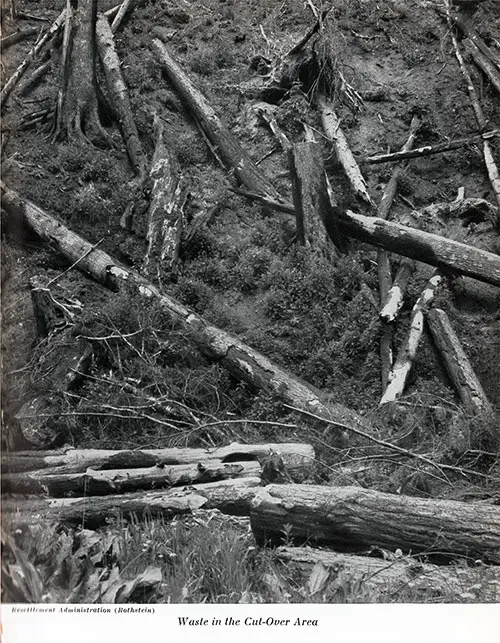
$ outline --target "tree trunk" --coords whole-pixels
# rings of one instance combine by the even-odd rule
[[[424,315],[429,308],[434,298],[437,289],[441,283],[443,278],[439,271],[435,271],[414,306],[412,311],[408,333],[399,350],[391,373],[389,379],[389,383],[380,401],[380,405],[394,401],[402,395],[411,369],[413,364],[424,328]]]
[[[168,76],[171,82],[198,122],[203,131],[214,146],[228,168],[233,170],[238,180],[250,190],[280,201],[280,195],[267,178],[258,168],[247,153],[222,123],[219,118],[202,93],[198,90],[169,53],[165,44],[157,39],[153,39],[153,48],[162,67]]]
[[[285,565],[287,574],[292,570],[298,572],[304,581],[308,578],[316,565],[324,565],[328,574],[328,579],[325,583],[322,592],[343,592],[346,587],[359,588],[359,594],[371,602],[392,602],[408,592],[411,600],[442,599],[461,602],[463,594],[467,592],[474,596],[476,590],[480,585],[480,591],[477,595],[483,602],[498,602],[500,598],[500,570],[497,566],[463,567],[456,565],[446,566],[421,563],[411,558],[385,560],[378,558],[339,553],[329,550],[295,547],[279,547],[274,554]]]
[[[376,207],[369,194],[366,182],[350,149],[346,138],[340,126],[340,122],[333,109],[333,105],[321,98],[320,102],[322,122],[325,133],[327,137],[334,145],[335,152],[338,162],[342,167],[351,186],[355,195],[372,208]]]
[[[245,381],[257,390],[265,390],[276,394],[283,402],[306,411],[323,414],[329,419],[342,425],[365,425],[364,420],[354,412],[340,404],[325,401],[325,395],[292,375],[238,339],[207,323],[204,319],[161,291],[138,274],[115,261],[111,256],[90,244],[29,201],[20,199],[17,194],[0,183],[2,190],[4,209],[12,215],[16,215],[39,236],[48,241],[72,263],[78,261],[77,268],[111,288],[118,289],[125,284],[147,300],[154,301],[180,324],[183,330],[197,346],[200,351],[210,359],[217,361],[239,379]]]
[[[152,186],[150,203],[148,213],[148,225],[147,236],[148,246],[144,260],[143,269],[144,274],[152,278],[157,278],[161,269],[172,275],[177,274],[181,238],[183,223],[183,214],[182,210],[185,196],[182,186],[182,178],[179,174],[175,154],[166,148],[163,138],[163,126],[159,117],[155,114],[154,125],[156,145],[149,175]]]
[[[291,479],[298,482],[302,482],[311,476],[315,469],[315,454],[312,446],[300,443],[286,443],[247,445],[235,443],[222,447],[211,449],[170,448],[135,451],[88,449],[68,449],[63,453],[58,454],[31,452],[19,452],[4,453],[2,460],[3,472],[26,472],[38,470],[40,474],[64,474],[83,473],[90,468],[95,471],[101,471],[123,469],[134,469],[184,465],[207,461],[218,461],[222,464],[237,462],[258,462],[263,465],[272,457],[277,456],[281,461]]]
[[[463,349],[446,313],[440,309],[431,309],[427,314],[427,321],[435,343],[444,362],[446,369],[467,413],[472,417],[484,415],[493,415],[493,409]]]
[[[129,100],[128,90],[122,75],[119,57],[116,51],[113,35],[107,18],[101,14],[96,23],[96,38],[99,55],[106,79],[107,86],[112,105],[116,115],[126,146],[129,158],[136,174],[142,177],[145,171],[145,157],[139,137]]]
[[[251,526],[257,541],[262,544],[268,539],[275,541],[283,540],[285,532],[293,540],[317,544],[327,544],[343,550],[357,550],[375,546],[391,550],[400,549],[405,552],[474,557],[496,564],[500,564],[500,507],[445,500],[434,500],[384,493],[357,487],[331,487],[292,484],[288,485],[270,485],[258,491],[252,504],[251,517]]]
[[[57,138],[68,137],[103,146],[109,145],[109,137],[101,125],[98,112],[98,103],[96,87],[95,59],[96,55],[96,36],[97,0],[79,0],[75,18],[74,36],[71,44],[64,104],[62,108],[62,114],[58,121],[60,125],[56,134]]]
[[[344,212],[337,212],[337,218],[341,231],[346,235],[359,240],[391,251],[427,264],[463,274],[496,286],[500,286],[500,256],[438,235],[375,217],[365,216],[348,210]],[[293,205],[243,191],[238,192],[245,197],[256,200],[278,211],[290,214],[296,214]]]
[[[3,524],[11,530],[27,524],[35,524],[44,519],[88,529],[96,529],[107,524],[109,520],[115,518],[147,515],[169,518],[174,516],[191,513],[198,509],[217,509],[227,514],[248,516],[250,512],[251,501],[260,485],[260,479],[247,477],[164,491],[155,491],[141,492],[119,496],[92,496],[81,498],[17,500],[5,500],[2,504],[2,514]]]
[[[392,285],[387,294],[380,312],[380,316],[383,321],[387,323],[394,322],[403,304],[405,292],[414,269],[414,261],[407,259],[402,259]]]
[[[296,216],[297,232],[297,239],[300,244],[317,248],[329,258],[331,254],[330,240],[341,252],[345,251],[345,245],[334,219],[327,190],[325,170],[320,148],[317,143],[311,142],[296,143],[290,151],[290,165],[292,172],[292,182]]]
[[[261,469],[259,462],[243,462],[223,463],[219,460],[207,460],[192,464],[186,464],[170,466],[157,466],[134,469],[116,469],[97,471],[90,469],[83,473],[55,473],[47,474],[43,470],[30,473],[6,474],[2,476],[2,493],[25,494],[37,494],[46,493],[52,497],[97,496],[119,494],[141,490],[152,490],[171,487],[188,486],[235,478],[250,477],[260,477]]]

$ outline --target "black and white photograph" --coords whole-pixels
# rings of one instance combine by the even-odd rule
[[[500,2],[490,0],[1,0],[1,328],[2,332],[1,611],[75,614],[101,612],[153,614],[167,604],[180,638],[191,629],[208,640],[223,640],[217,631],[227,625],[238,639],[328,640],[312,610],[334,605],[500,605]],[[4,625],[5,642],[21,641]]]

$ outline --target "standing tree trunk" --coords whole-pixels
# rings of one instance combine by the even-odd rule
[[[55,135],[59,138],[75,138],[98,145],[105,146],[109,145],[109,137],[101,125],[98,112],[97,84],[95,71],[96,49],[96,36],[97,0],[79,0],[77,10],[74,17],[74,33],[70,45],[68,71],[66,79],[65,99],[62,108],[62,114],[58,117],[59,127]]]

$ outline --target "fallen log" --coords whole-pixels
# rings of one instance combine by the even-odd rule
[[[28,39],[37,34],[41,31],[37,28],[28,28],[28,29],[16,31],[0,39],[0,48],[3,55],[7,49],[13,45]]]
[[[251,190],[277,200],[281,199],[280,195],[268,179],[258,168],[247,153],[233,135],[229,132],[208,102],[204,95],[198,90],[169,53],[165,44],[158,39],[153,39],[153,49],[162,68],[177,91],[222,159],[229,169],[233,170],[238,180]]]
[[[363,215],[348,211],[335,213],[342,232],[346,235],[364,242],[389,250],[394,253],[414,259],[427,264],[463,274],[496,286],[500,286],[500,256],[451,239],[404,225],[374,217]],[[286,214],[295,214],[295,209],[290,203],[284,203],[245,191],[237,190],[238,194]],[[415,212],[417,218],[420,213]]]
[[[407,592],[413,602],[417,596],[423,600],[440,598],[460,602],[466,593],[485,602],[498,602],[500,598],[500,569],[495,566],[464,567],[456,565],[447,566],[422,563],[411,558],[402,558],[393,560],[339,553],[329,550],[315,549],[307,547],[278,547],[274,554],[277,560],[286,565],[286,572],[297,571],[304,579],[309,578],[315,565],[323,565],[328,575],[323,592],[345,591],[346,586],[372,602],[391,602],[403,593]]]
[[[436,346],[439,351],[451,380],[467,413],[473,417],[488,415],[493,416],[493,409],[467,357],[446,313],[442,309],[433,308],[427,312],[426,319]]]
[[[453,140],[439,144],[425,146],[409,150],[370,156],[360,160],[365,164],[377,164],[391,162],[395,162],[437,154],[463,148],[464,146],[475,144],[487,138],[498,136],[499,130],[494,130],[469,137]]]
[[[320,147],[317,143],[308,141],[293,145],[289,153],[293,194],[296,216],[297,239],[300,244],[316,248],[328,258],[331,254],[330,240],[340,252],[345,252],[345,244],[341,236],[334,218],[327,189],[325,170]]]
[[[149,176],[152,185],[150,203],[148,211],[148,226],[146,238],[148,245],[143,265],[143,273],[150,277],[157,277],[160,267],[172,275],[176,275],[178,267],[181,237],[183,226],[183,206],[186,196],[182,183],[182,176],[178,174],[177,160],[173,152],[169,151],[165,145],[163,138],[163,123],[155,113],[154,122],[154,128],[156,144]]]
[[[169,466],[157,466],[133,469],[112,469],[97,471],[89,468],[84,473],[45,473],[44,470],[30,473],[4,474],[2,478],[2,492],[12,494],[40,494],[45,493],[52,497],[97,496],[128,493],[140,490],[150,490],[206,483],[235,478],[252,477],[260,477],[261,467],[258,461],[223,463],[219,460],[210,459],[193,464],[184,464]]]
[[[340,122],[333,108],[333,104],[328,102],[323,97],[319,102],[323,127],[327,138],[333,143],[337,160],[342,167],[351,186],[355,195],[372,208],[376,207],[368,192],[368,188],[364,178],[348,144],[347,140],[340,126]]]
[[[381,372],[382,388],[384,391],[387,386],[390,372],[392,368],[393,361],[392,338],[393,334],[391,326],[383,325],[380,343]],[[379,295],[381,306],[386,301],[392,286],[392,272],[389,252],[385,250],[379,249],[377,255],[377,266],[379,285]],[[384,189],[377,213],[380,218],[387,219],[398,188],[398,183],[405,167],[400,165],[394,169],[388,182]],[[411,149],[415,140],[420,124],[418,117],[414,116],[411,122],[409,135],[402,148],[403,152]]]
[[[111,256],[86,241],[29,201],[21,199],[16,193],[0,183],[3,199],[3,206],[8,215],[18,217],[17,225],[23,224],[47,241],[82,271],[107,286],[117,290],[125,285],[138,295],[150,301],[154,301],[178,323],[202,353],[212,360],[217,360],[236,377],[248,383],[256,390],[265,390],[275,393],[284,402],[315,413],[323,413],[327,417],[343,425],[364,424],[362,418],[343,405],[325,400],[324,394],[289,373],[235,337],[213,326],[171,297],[163,293],[140,275],[115,261]]]
[[[387,323],[394,322],[403,304],[404,294],[414,269],[414,261],[403,258],[397,272],[392,285],[388,291],[379,314],[381,319]]]
[[[137,0],[124,0],[119,7],[113,20],[111,24],[111,31],[114,35],[118,29],[126,15],[128,11],[132,9],[137,3]]]
[[[485,56],[500,70],[500,55],[493,49],[487,46],[483,39],[479,35],[469,20],[465,19],[461,14],[451,16],[452,21],[464,37],[470,39],[481,52]]]
[[[2,514],[3,524],[11,530],[27,524],[35,524],[43,520],[90,529],[96,529],[106,524],[113,519],[148,516],[169,518],[190,513],[199,509],[217,509],[227,514],[248,516],[250,512],[251,501],[260,483],[260,478],[246,477],[163,491],[150,491],[118,496],[89,496],[85,498],[43,499],[38,498],[31,500],[8,499],[2,502]]]
[[[115,48],[113,33],[107,18],[102,14],[97,17],[96,28],[96,42],[99,55],[101,61],[112,106],[115,112],[131,163],[135,173],[141,177],[145,171],[145,158],[128,97],[128,90],[122,75],[119,57]]]
[[[266,103],[262,103],[257,112],[260,117],[267,125],[280,145],[283,151],[288,153],[292,148],[292,144],[286,135],[279,126],[274,116]]]
[[[490,59],[481,52],[477,45],[469,38],[465,38],[462,42],[466,52],[471,56],[476,65],[486,76],[496,91],[500,94],[500,71]]]
[[[395,401],[403,392],[411,369],[413,364],[424,328],[424,316],[433,301],[436,292],[443,279],[442,275],[439,271],[435,271],[433,275],[429,280],[413,308],[411,313],[409,329],[405,339],[402,344],[399,350],[392,370],[390,374],[388,385],[380,401],[380,405]]]
[[[376,546],[391,550],[400,549],[404,552],[473,557],[495,564],[500,564],[500,507],[445,500],[433,500],[379,492],[357,487],[330,487],[292,484],[288,485],[270,485],[256,491],[250,514],[252,530],[259,544],[283,541],[285,532],[292,541],[311,543],[315,545],[326,544],[345,551],[354,551]]]
[[[26,472],[39,470],[41,474],[62,474],[81,473],[90,468],[96,471],[124,469],[133,469],[184,465],[207,461],[218,461],[222,464],[247,461],[263,464],[270,457],[276,455],[280,458],[289,476],[296,481],[303,481],[313,474],[315,467],[315,454],[312,446],[301,443],[276,443],[249,445],[233,443],[226,446],[213,449],[168,448],[131,451],[88,449],[68,449],[63,453],[53,455],[48,452],[6,452],[2,457],[2,468],[4,472]]]

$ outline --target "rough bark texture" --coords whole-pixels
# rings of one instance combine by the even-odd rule
[[[405,339],[400,348],[389,378],[389,383],[380,402],[380,405],[394,401],[402,395],[411,369],[413,364],[423,331],[424,327],[424,315],[429,308],[434,298],[437,289],[443,277],[437,270],[430,279],[427,284],[412,310],[409,329]]]
[[[121,130],[132,166],[136,174],[143,175],[145,168],[145,159],[129,100],[128,90],[122,75],[120,63],[115,47],[113,35],[108,20],[104,15],[100,15],[96,24],[96,37],[98,50],[105,76],[110,99]]]
[[[325,133],[329,140],[333,142],[337,160],[342,167],[350,184],[354,192],[358,197],[372,208],[376,207],[369,194],[366,182],[350,149],[346,138],[340,127],[340,122],[331,104],[323,100],[320,102],[322,122]]]
[[[377,546],[391,550],[399,548],[404,552],[424,552],[431,554],[470,556],[500,565],[500,507],[453,501],[424,499],[399,495],[394,495],[356,487],[331,487],[292,484],[288,485],[270,485],[258,491],[252,504],[251,525],[258,542],[282,540],[286,525],[291,525],[291,530],[287,529],[292,539],[313,544],[327,544],[346,550],[356,550]]]
[[[302,481],[313,475],[315,464],[315,455],[313,447],[307,444],[299,443],[254,444],[250,445],[232,443],[232,444],[214,449],[205,449],[173,448],[132,451],[89,449],[67,449],[63,452],[53,454],[49,452],[17,452],[5,453],[2,459],[2,470],[9,472],[26,472],[40,470],[40,474],[47,473],[67,474],[85,472],[89,467],[95,471],[102,470],[133,469],[192,464],[207,461],[218,461],[222,464],[247,461],[264,464],[269,457],[276,455],[280,458],[290,478],[296,481]]]
[[[485,414],[492,415],[493,409],[467,357],[446,313],[440,309],[431,309],[427,314],[427,321],[435,343],[439,351],[451,380],[468,414],[474,417]]]
[[[156,145],[149,175],[151,183],[151,195],[148,213],[148,225],[147,236],[148,246],[144,260],[143,271],[146,276],[157,277],[160,267],[167,273],[173,274],[177,272],[183,220],[182,206],[184,198],[182,186],[182,178],[179,174],[176,158],[173,152],[169,151],[165,145],[163,137],[163,126],[159,117],[155,114],[154,125]]]
[[[115,261],[111,256],[90,244],[30,202],[22,199],[13,191],[1,184],[4,208],[9,214],[20,217],[26,226],[48,241],[64,256],[72,262],[78,261],[78,268],[109,287],[117,289],[126,285],[146,300],[153,300],[182,326],[183,330],[209,359],[217,360],[237,378],[247,382],[256,389],[271,391],[286,403],[306,411],[323,415],[332,421],[345,425],[357,424],[364,426],[364,421],[356,413],[340,404],[324,400],[324,396],[316,389],[290,374],[238,339],[207,323],[204,319],[161,291],[138,274]]]
[[[188,107],[228,168],[233,170],[238,180],[250,190],[264,195],[274,199],[280,200],[280,195],[267,178],[258,168],[247,153],[222,123],[220,119],[201,92],[194,85],[172,57],[164,43],[157,39],[153,39],[153,48],[162,67],[172,84]]]
[[[135,515],[140,517],[145,514],[167,518],[192,512],[198,509],[218,509],[224,513],[236,515],[249,515],[251,503],[261,479],[248,477],[192,486],[182,489],[142,492],[120,496],[90,496],[85,498],[65,499],[6,500],[2,504],[2,518],[11,530],[26,524],[36,524],[41,518],[89,529],[96,529],[106,524],[110,519]]]
[[[485,602],[498,602],[500,598],[500,570],[497,566],[460,567],[456,565],[445,566],[422,563],[410,558],[387,560],[371,557],[339,553],[329,550],[295,547],[279,547],[275,554],[278,560],[286,565],[287,570],[297,570],[302,576],[304,581],[309,578],[315,565],[323,565],[329,573],[323,591],[340,592],[349,586],[371,602],[391,602],[402,593],[408,592],[414,601],[417,593],[422,599],[429,598],[458,599],[466,592],[474,595],[476,587],[481,586],[481,600]]]
[[[325,171],[320,147],[317,143],[311,142],[296,143],[289,152],[296,217],[297,231],[297,239],[300,244],[320,249],[327,257],[331,254],[330,239],[340,251],[345,251],[345,245],[333,216],[327,189]]]
[[[134,469],[116,469],[97,471],[90,469],[83,473],[47,473],[43,470],[31,473],[5,474],[2,478],[2,492],[22,494],[47,493],[52,497],[97,496],[119,494],[141,490],[150,490],[206,483],[235,478],[250,477],[260,477],[261,467],[258,462],[244,462],[222,463],[218,460],[206,460],[199,463],[168,466],[158,466]]]

